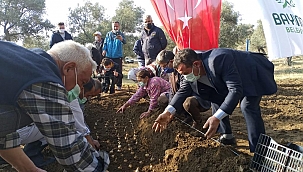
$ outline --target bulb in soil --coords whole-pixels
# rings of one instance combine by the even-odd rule
[[[121,143],[121,141],[118,141],[119,146]]]
[[[96,121],[95,124],[96,127],[98,125]]]
[[[126,159],[124,159],[124,162],[128,162],[128,160]]]
[[[133,150],[131,149],[133,148],[128,148],[129,151]]]
[[[146,157],[149,157],[149,154],[145,154]]]
[[[118,168],[118,169],[122,169],[122,168],[121,164]]]
[[[132,164],[129,164],[128,167],[131,168],[132,168]]]
[[[108,153],[112,154],[114,151],[112,150]]]
[[[119,150],[122,146],[120,145],[118,145]]]
[[[96,130],[96,126],[94,126],[95,131]]]
[[[114,158],[114,155],[111,155],[112,158]]]
[[[124,157],[124,154],[121,154],[121,157]]]
[[[121,150],[119,149],[116,151],[121,152]]]
[[[134,159],[137,159],[137,156],[135,154]]]
[[[139,164],[142,164],[143,162],[144,161],[139,161]]]
[[[154,156],[153,158],[152,156],[150,159],[151,162],[155,160]]]
[[[131,155],[132,155],[136,152],[134,152],[132,150]]]

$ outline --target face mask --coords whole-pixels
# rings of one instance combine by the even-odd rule
[[[169,68],[167,67],[163,69],[163,72],[166,73],[170,73],[174,72],[174,68]]]
[[[140,87],[144,87],[146,84],[145,83],[141,81],[142,82],[138,82],[138,84]]]
[[[105,71],[108,71],[112,68],[104,68]]]
[[[151,29],[153,25],[152,23],[145,23],[145,28],[147,29]]]
[[[68,95],[67,98],[69,102],[73,101],[74,99],[78,98],[81,91],[80,87],[77,83],[77,72],[75,67],[76,84],[72,90],[68,91]],[[64,83],[65,81],[65,75],[64,77]]]
[[[78,98],[79,103],[82,104],[86,103],[87,101],[87,99],[84,95],[84,89],[82,90],[83,96],[83,98],[82,99]]]
[[[64,33],[65,31],[65,29],[59,29],[60,34],[61,33]]]
[[[200,77],[200,67],[199,70],[199,75],[197,76],[195,76],[193,72],[193,68],[192,67],[192,72],[191,73],[187,75],[183,75],[185,79],[186,80],[190,82],[194,82],[198,80]]]

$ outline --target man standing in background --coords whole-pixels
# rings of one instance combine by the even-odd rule
[[[160,51],[165,49],[167,45],[167,40],[165,35],[162,29],[154,25],[151,15],[147,15],[145,18],[145,23],[143,31],[141,32],[142,50],[144,54],[145,61],[145,65],[151,64],[151,63],[155,61],[157,56]]]
[[[59,42],[66,40],[73,40],[72,36],[65,30],[65,26],[63,22],[59,22],[61,23],[58,23],[58,30],[54,32],[53,32],[50,42],[50,47],[51,49],[53,45]]]
[[[119,65],[120,69],[121,72],[122,70],[122,66],[123,48],[123,44],[126,44],[126,41],[124,35],[120,30],[120,23],[117,21],[116,21],[112,23],[112,31],[109,31],[106,35],[103,46],[103,49],[102,56],[106,57],[110,59]],[[117,90],[121,90],[122,84],[122,79],[119,79],[117,82]]]

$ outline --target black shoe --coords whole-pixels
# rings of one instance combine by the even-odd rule
[[[227,139],[222,136],[221,135],[218,139],[219,142],[225,145],[231,145],[235,146],[236,145],[236,141],[235,137],[231,138],[232,139]]]

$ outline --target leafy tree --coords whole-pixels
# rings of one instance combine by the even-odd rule
[[[141,7],[136,7],[133,0],[123,0],[119,3],[119,7],[116,10],[116,15],[111,19],[114,21],[119,21],[120,23],[121,29],[125,32],[131,33],[135,33],[137,31],[141,31],[143,21],[143,17],[144,11]]]
[[[69,9],[69,13],[68,19],[70,27],[70,32],[74,35],[78,35],[74,37],[74,40],[83,44],[94,41],[93,33],[96,31],[101,31],[102,34],[105,35],[107,31],[111,30],[111,23],[104,15],[105,8],[101,5],[98,3],[93,4],[92,2],[88,1],[87,0],[83,6],[79,6],[79,3],[78,6],[74,9]]]
[[[37,36],[29,36],[24,38],[23,41],[23,46],[27,48],[40,48],[46,51],[49,49],[49,42],[48,38],[45,37],[40,35],[35,35]]]
[[[112,19],[112,21],[119,21],[120,25],[120,29],[124,32],[126,39],[127,43],[123,45],[124,55],[127,56],[134,56],[133,50],[134,44],[137,39],[139,39],[137,35],[140,30],[141,32],[142,28],[144,10],[140,7],[136,7],[133,0],[123,0],[119,3],[119,7],[116,9],[116,13],[115,15]]]
[[[43,16],[45,13],[45,0],[0,0],[0,23],[4,30],[4,39],[8,41],[18,40],[24,37],[27,37],[31,35],[36,35],[44,31],[48,31],[49,29],[54,27],[48,19],[43,20]]]
[[[266,47],[266,41],[264,33],[263,26],[261,20],[258,20],[257,23],[257,27],[253,33],[251,37],[251,42],[252,50],[264,53],[266,53],[265,49]]]
[[[249,24],[238,24],[239,19],[240,15],[239,12],[234,11],[233,8],[233,4],[228,2],[229,1],[223,1],[222,6],[220,24],[220,32],[219,43],[219,47],[223,47],[234,48],[240,47],[242,48],[246,41],[246,39],[250,37],[253,32],[253,25]]]

